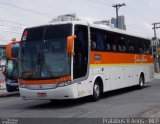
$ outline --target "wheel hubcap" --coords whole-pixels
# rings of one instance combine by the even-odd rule
[[[95,84],[94,89],[94,93],[97,98],[100,94],[100,89],[99,85]]]
[[[140,85],[142,88],[143,84],[143,79],[141,77],[140,81]]]

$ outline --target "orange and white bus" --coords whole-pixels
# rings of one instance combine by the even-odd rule
[[[93,100],[98,100],[102,93],[109,91],[118,89],[137,85],[141,88],[145,85],[143,84],[153,80],[153,67],[154,69],[153,61],[153,57],[151,54],[151,43],[149,39],[144,38],[126,33],[126,32],[108,27],[109,26],[95,24],[81,21],[64,21],[60,22],[56,22],[52,24],[29,28],[27,28],[24,30],[20,44],[19,63],[19,78],[20,88],[19,88],[21,97],[25,99],[74,99],[87,96],[92,96]]]

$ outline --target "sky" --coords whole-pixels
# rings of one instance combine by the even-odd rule
[[[124,15],[126,24],[127,32],[149,38],[153,37],[153,33],[152,24],[155,22],[160,22],[160,0],[0,0],[0,44],[6,44],[10,42],[14,38],[20,41],[21,36],[25,27],[35,26],[49,23],[52,19],[57,17],[59,15],[74,13],[81,19],[86,21],[90,21],[107,20],[112,18],[116,16],[115,8],[112,7],[113,4],[124,3],[127,5],[120,8],[119,11],[119,15]],[[157,31],[157,37],[160,37],[160,28]]]

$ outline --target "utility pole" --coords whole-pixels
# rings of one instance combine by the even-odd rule
[[[152,45],[152,49],[153,49],[154,44],[155,46],[155,53],[156,51],[155,56],[155,71],[158,72],[160,71],[159,67],[160,67],[158,60],[158,54],[157,47],[159,43],[156,42],[159,42],[157,38],[157,35],[156,30],[160,28],[160,26],[156,26],[160,24],[160,21],[159,23],[154,23],[152,24],[153,26],[152,30],[153,29],[154,30],[154,34],[153,41],[151,42],[155,42],[157,43],[152,43],[153,47]],[[152,52],[152,54],[153,54],[153,53]],[[152,50],[152,51],[153,51],[153,50]]]
[[[157,30],[158,28],[159,30],[160,26],[159,27],[156,25],[160,24],[160,21],[159,23],[155,23],[151,24],[153,25],[153,28],[152,28],[154,31],[154,38],[158,39],[157,38],[156,28]]]
[[[127,5],[124,3],[122,4],[114,4],[112,7],[116,8],[116,18],[117,28],[118,28],[119,21],[118,20],[118,15],[119,17],[118,13],[118,9],[119,11],[120,7],[125,6]]]

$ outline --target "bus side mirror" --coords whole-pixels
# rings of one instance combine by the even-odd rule
[[[17,58],[12,57],[12,48],[15,44],[19,44],[21,42],[19,41],[12,41],[14,42],[10,42],[10,43],[6,45],[6,55],[8,59],[13,60],[17,60]]]
[[[72,35],[74,36],[68,36],[67,39],[67,53],[73,55],[74,53],[74,40],[76,37],[76,35]]]

